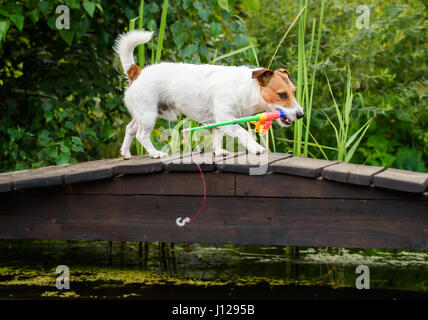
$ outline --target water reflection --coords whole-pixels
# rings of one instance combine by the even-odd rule
[[[148,243],[94,241],[58,241],[2,240],[0,244],[0,297],[9,297],[11,289],[18,294],[25,291],[24,297],[41,295],[46,296],[58,294],[50,287],[50,282],[55,276],[52,272],[57,265],[64,264],[69,266],[74,287],[83,287],[87,298],[95,291],[117,288],[120,292],[120,297],[140,297],[142,288],[157,285],[219,286],[235,284],[239,286],[248,287],[257,285],[280,286],[290,285],[305,286],[328,286],[334,288],[355,287],[356,267],[362,264],[369,266],[371,288],[395,290],[409,290],[428,293],[428,252],[418,251],[328,248],[317,248],[265,246],[213,245],[198,244]],[[137,285],[139,293],[134,293]]]

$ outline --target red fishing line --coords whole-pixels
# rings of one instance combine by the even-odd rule
[[[202,170],[198,162],[195,161],[196,166],[197,166],[201,176],[203,185],[203,201],[200,208],[192,218],[187,217],[184,219],[180,218],[182,217],[176,219],[176,224],[181,227],[185,226],[187,222],[188,223],[196,219],[199,215],[203,209],[205,204],[206,198],[206,184],[204,175]],[[182,132],[182,133],[184,140],[188,146],[191,154],[191,157],[193,157],[193,152],[191,147],[186,137],[186,132]]]

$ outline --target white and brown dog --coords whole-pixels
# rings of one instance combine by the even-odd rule
[[[181,113],[200,123],[208,123],[224,121],[266,111],[283,110],[287,117],[276,121],[282,126],[290,126],[293,121],[303,117],[303,111],[295,97],[296,89],[292,82],[288,71],[284,69],[272,70],[260,68],[255,69],[244,66],[237,67],[210,65],[198,65],[179,63],[162,63],[149,66],[143,69],[135,65],[133,54],[133,50],[137,45],[147,43],[152,37],[152,32],[142,31],[132,31],[120,36],[116,41],[115,50],[119,56],[125,73],[128,77],[130,84],[125,93],[124,102],[133,118],[126,128],[126,134],[121,149],[121,153],[124,158],[130,158],[130,145],[135,136],[153,158],[165,157],[165,153],[155,149],[150,139],[150,135],[157,117],[173,121],[177,119],[177,115]],[[235,124],[213,129],[212,142],[215,155],[227,154],[222,148],[223,134],[229,135],[235,138],[252,153],[257,154],[265,152],[264,148],[255,141],[251,134],[239,125]]]

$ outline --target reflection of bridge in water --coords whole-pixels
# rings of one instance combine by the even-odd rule
[[[377,248],[428,249],[428,174],[296,157],[286,154],[270,153],[265,168],[268,172],[262,175],[248,175],[260,166],[242,152],[224,159],[194,156],[204,171],[207,187],[206,205],[198,219],[182,228],[176,226],[176,218],[191,216],[200,208],[203,197],[201,177],[190,155],[170,157],[165,160],[151,159],[147,156],[137,156],[131,160],[111,159],[68,165],[62,165],[0,174],[0,239],[58,239],[81,240],[144,241],[254,244]]]

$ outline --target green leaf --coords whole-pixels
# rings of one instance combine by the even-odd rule
[[[6,37],[6,34],[9,28],[10,24],[11,23],[7,20],[0,20],[0,41]]]
[[[210,28],[212,33],[215,38],[216,38],[220,35],[221,29],[221,24],[217,22],[213,22],[210,24]]]
[[[9,16],[10,20],[14,23],[19,30],[22,31],[24,23],[24,19],[25,19],[23,15],[19,14],[13,14]]]
[[[104,11],[101,5],[100,4],[96,4],[96,6],[101,13],[102,13],[103,15]]]
[[[83,136],[91,136],[95,138],[97,138],[97,134],[96,133],[93,129],[89,128],[87,128],[80,134]]]
[[[80,9],[80,1],[78,0],[66,0],[66,4],[68,5],[73,9]]]
[[[52,120],[54,116],[53,112],[45,112],[44,115],[46,122],[48,122]]]
[[[61,153],[57,159],[56,162],[56,164],[66,164],[70,162],[70,154],[65,153]]]
[[[186,57],[189,57],[196,53],[198,49],[198,46],[194,45],[196,44],[191,44],[187,46],[186,46],[184,50],[184,53]]]
[[[218,5],[223,9],[227,11],[230,11],[229,7],[228,0],[218,0]]]
[[[173,40],[176,45],[178,48],[179,49],[183,46],[185,42],[188,38],[188,34],[181,34],[179,35],[174,37]]]
[[[104,140],[103,140],[104,142],[110,139],[116,135],[116,131],[114,129],[110,128],[106,128],[104,131]]]
[[[6,17],[9,17],[9,13],[5,10],[0,7],[0,14]]]
[[[43,103],[42,104],[42,109],[46,112],[47,112],[51,111],[53,106],[52,105],[50,102],[45,102]]]
[[[64,141],[63,141],[60,143],[60,147],[61,153],[65,154],[69,156],[70,156],[70,150],[68,146],[66,146]]]
[[[31,11],[29,15],[31,20],[32,20],[33,23],[36,23],[38,21],[39,17],[39,11],[36,9],[35,9]]]
[[[204,21],[207,22],[209,21],[209,16],[210,18],[211,11],[207,9],[202,9],[198,10],[199,17]]]
[[[72,43],[74,36],[74,32],[70,29],[63,29],[58,31],[62,39],[70,46]]]
[[[243,0],[242,2],[242,6],[246,9],[250,10],[253,14],[256,14],[258,11],[260,7],[260,1],[258,0]]]
[[[66,121],[64,125],[64,128],[70,130],[70,131],[74,131],[75,129],[73,122],[69,121]]]
[[[72,139],[72,147],[71,149],[76,152],[82,152],[84,151],[84,147],[83,143],[79,137],[75,136],[73,136]]]
[[[49,1],[43,0],[45,1],[40,1],[38,4],[38,5],[42,11],[43,13],[47,13],[46,12],[49,8],[50,6]]]
[[[49,135],[49,131],[45,130],[42,130],[38,135],[37,139],[37,143],[42,146],[46,147],[49,146],[52,141],[52,140]]]
[[[53,159],[57,159],[58,157],[58,149],[55,145],[55,147],[49,148],[48,155],[49,157]]]
[[[96,4],[90,1],[87,1],[83,3],[83,6],[86,11],[90,16],[91,17],[93,17],[95,9],[96,9]]]

